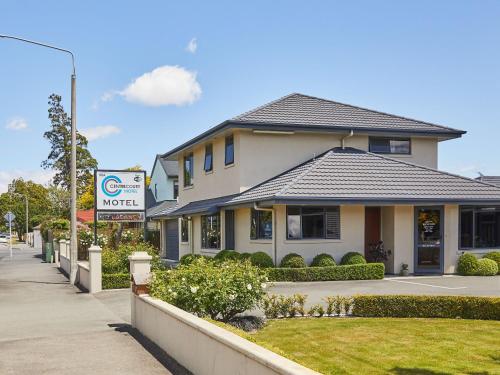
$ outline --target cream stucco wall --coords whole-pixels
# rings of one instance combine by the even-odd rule
[[[394,240],[395,239],[394,232],[395,225],[394,216],[394,211],[395,211],[393,206],[387,206],[381,208],[381,218],[382,234],[381,238],[384,243],[384,247],[388,252],[390,249],[390,254],[385,262],[386,270],[387,273],[395,273],[396,271],[394,265],[394,251],[395,253]]]
[[[459,205],[446,205],[444,209],[444,273],[455,273],[459,254]]]
[[[234,154],[235,162],[230,166],[225,166],[225,136],[232,133],[221,134],[202,144],[198,145],[179,155],[179,200],[181,204],[228,195],[239,193],[302,163],[332,148],[341,146],[341,139],[346,134],[317,133],[269,134],[254,133],[250,130],[234,130]],[[387,155],[393,158],[408,162],[437,168],[437,139],[431,138],[412,138],[412,155]],[[193,185],[189,187],[184,187],[183,176],[183,157],[193,151],[194,162]],[[369,137],[365,135],[355,135],[345,140],[345,146],[368,150]],[[204,169],[205,147],[206,143],[213,143],[213,171],[206,173]]]
[[[394,255],[394,272],[397,273],[399,272],[403,263],[408,264],[410,273],[414,272],[414,206],[394,206],[394,250],[393,248]]]

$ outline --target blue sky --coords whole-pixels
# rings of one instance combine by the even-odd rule
[[[225,119],[292,92],[300,92],[467,130],[468,134],[461,139],[440,144],[440,169],[475,177],[478,172],[500,175],[500,157],[498,151],[500,131],[500,2],[496,1],[255,1],[249,2],[225,1],[212,2],[170,1],[87,1],[83,2],[31,1],[1,2],[0,7],[0,33],[17,35],[72,49],[76,54],[78,85],[77,125],[99,139],[90,141],[90,148],[102,168],[122,168],[138,164],[150,171],[156,153],[162,153]],[[47,98],[52,92],[61,94],[69,112],[70,62],[67,56],[38,47],[0,39],[0,192],[8,180],[17,176],[43,181],[49,176],[40,170],[40,163],[49,153],[49,145],[41,136],[48,129]],[[177,88],[155,96],[157,88],[172,83]]]

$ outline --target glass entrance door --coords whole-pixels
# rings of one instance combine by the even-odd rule
[[[441,207],[416,207],[416,218],[415,222],[416,226],[415,257],[415,273],[443,273],[443,211]]]

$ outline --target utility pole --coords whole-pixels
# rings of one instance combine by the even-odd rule
[[[76,281],[77,265],[77,246],[78,242],[77,235],[76,210],[77,189],[76,188],[76,132],[76,73],[74,53],[69,50],[50,45],[14,36],[0,34],[0,38],[10,39],[32,44],[60,51],[68,54],[71,56],[73,68],[71,78],[71,174],[71,184],[70,188],[71,196],[71,202],[70,206],[71,210],[70,220],[71,218],[70,232],[71,236],[70,247],[70,282],[74,285]]]

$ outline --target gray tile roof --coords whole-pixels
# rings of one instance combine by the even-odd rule
[[[387,157],[351,148],[342,149],[335,148],[314,159],[304,163],[242,193],[228,201],[225,205],[240,204],[246,202],[269,200],[279,201],[296,200],[326,200],[342,202],[417,202],[495,202],[500,205],[500,187],[459,176],[412,164]]]
[[[178,202],[175,200],[166,200],[168,201],[163,201],[151,207],[146,210],[146,216],[149,218],[154,218],[163,217],[167,215],[172,211],[178,207]]]
[[[443,126],[421,121],[345,104],[330,100],[294,93],[259,107],[235,117],[230,120],[234,122],[259,124],[259,123],[295,126],[318,126],[330,128],[349,128],[356,129],[418,132],[460,134],[465,132]]]
[[[481,175],[480,177],[476,178],[476,180],[487,183],[495,185],[500,186],[500,176],[487,176]]]
[[[191,202],[182,206],[175,207],[175,210],[168,211],[168,216],[173,217],[194,214],[194,213],[201,214],[207,214],[216,213],[219,209],[222,206],[237,195],[230,195],[226,196],[203,200]]]
[[[157,157],[160,163],[168,177],[178,177],[178,161],[166,160],[160,156],[162,155],[157,155]]]

